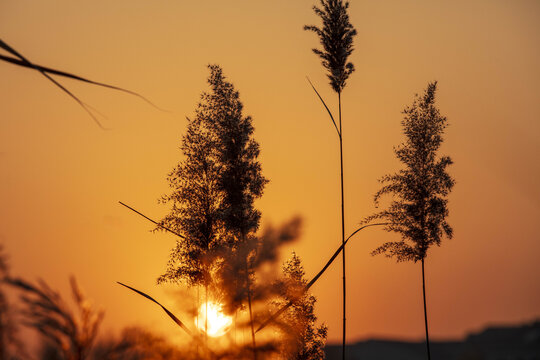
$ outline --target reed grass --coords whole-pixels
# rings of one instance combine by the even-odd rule
[[[45,77],[69,96],[81,106],[96,123],[99,127],[105,130],[106,129],[97,118],[96,114],[105,118],[107,118],[94,108],[80,99],[64,86],[49,75],[55,75],[79,81],[90,84],[115,90],[129,94],[138,97],[153,107],[161,111],[166,111],[168,110],[161,109],[145,97],[140,94],[130,90],[100,82],[95,81],[67,72],[39,65],[29,61],[28,59],[1,39],[0,40],[0,48],[6,51],[13,56],[13,57],[0,54],[0,60],[9,63],[26,68],[35,70],[39,72]]]
[[[43,336],[50,341],[50,345],[67,360],[84,360],[89,356],[97,336],[99,328],[104,316],[104,312],[94,309],[90,302],[83,294],[74,277],[70,277],[70,282],[72,297],[75,303],[77,312],[73,312],[57,291],[49,287],[45,281],[41,280],[34,284],[18,278],[10,278],[5,281],[22,292],[20,298],[23,305],[24,324],[36,330]]]
[[[346,343],[346,268],[345,235],[344,181],[343,150],[342,110],[341,95],[347,80],[354,70],[354,65],[347,61],[353,50],[353,38],[357,34],[349,19],[348,12],[349,2],[340,0],[320,0],[320,7],[313,6],[314,13],[322,20],[322,26],[306,25],[303,29],[314,32],[318,37],[323,50],[313,49],[314,53],[321,58],[322,65],[328,71],[327,75],[331,86],[338,96],[338,121],[337,125],[330,110],[314,86],[309,82],[326,109],[336,129],[339,140],[340,166],[341,212],[342,258],[342,281],[343,303],[342,349],[342,358],[345,359]]]

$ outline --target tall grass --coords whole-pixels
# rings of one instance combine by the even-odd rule
[[[338,124],[334,119],[330,110],[313,85],[311,84],[327,111],[336,129],[339,140],[340,166],[341,212],[342,262],[343,319],[342,334],[342,358],[345,359],[346,353],[346,255],[344,244],[345,240],[345,222],[344,189],[343,143],[341,95],[349,76],[354,70],[354,65],[347,60],[353,50],[352,44],[356,31],[350,22],[347,10],[350,4],[341,0],[320,0],[320,7],[314,6],[313,10],[322,20],[322,27],[310,25],[304,27],[305,30],[312,31],[318,36],[323,49],[313,49],[313,52],[321,58],[323,67],[328,71],[328,77],[332,88],[338,97]]]

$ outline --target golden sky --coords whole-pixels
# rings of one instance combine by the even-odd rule
[[[309,76],[334,109],[337,102],[317,57],[309,50],[318,45],[314,34],[302,31],[303,24],[319,24],[311,9],[313,1],[141,1],[0,1],[0,37],[34,62],[134,90],[173,112],[163,113],[128,95],[67,80],[59,80],[77,95],[108,117],[100,120],[112,130],[102,131],[76,103],[38,73],[0,62],[0,241],[5,244],[14,273],[32,279],[40,277],[67,293],[68,275],[75,274],[90,297],[106,311],[105,328],[116,329],[136,322],[175,335],[179,330],[156,307],[114,283],[121,280],[157,296],[173,310],[177,306],[173,295],[154,283],[163,271],[175,239],[168,234],[150,234],[151,225],[116,203],[119,199],[158,219],[168,210],[156,200],[168,191],[166,175],[183,156],[178,148],[186,123],[206,85],[207,63],[218,63],[240,92],[246,113],[253,116],[265,176],[271,180],[258,204],[265,223],[279,223],[298,213],[305,218],[302,240],[286,248],[285,257],[294,249],[303,260],[309,277],[319,270],[340,243],[339,144],[332,125],[304,76]],[[540,214],[540,2],[532,0],[420,1],[352,1],[349,15],[358,32],[351,60],[356,67],[343,94],[346,212],[346,232],[352,232],[363,217],[374,212],[372,198],[379,186],[377,178],[400,167],[391,149],[403,139],[400,126],[401,111],[431,80],[439,80],[438,106],[449,121],[443,152],[455,160],[450,170],[457,182],[450,198],[450,220],[456,236],[430,251],[426,264],[430,332],[437,338],[458,337],[492,323],[513,323],[540,318],[540,238],[537,227]],[[348,247],[348,341],[372,336],[422,338],[423,330],[420,264],[402,263],[368,254],[380,243],[396,237],[374,228],[361,233]],[[329,340],[338,341],[341,335],[341,264],[338,260],[314,287],[319,319],[329,326]]]

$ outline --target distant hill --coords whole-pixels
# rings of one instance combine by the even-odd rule
[[[436,360],[540,360],[540,320],[533,323],[517,327],[490,327],[478,333],[474,333],[468,336],[462,341],[430,341],[432,358]],[[348,345],[347,360],[423,360],[427,358],[425,344],[424,342],[416,342],[385,340],[374,340],[363,341]],[[341,345],[328,345],[325,350],[327,360],[341,360]]]

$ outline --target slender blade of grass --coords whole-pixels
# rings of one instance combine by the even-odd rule
[[[201,340],[199,336],[197,336],[179,319],[166,308],[161,304],[153,298],[145,293],[127,285],[120,282],[116,282],[119,284],[131,290],[153,302],[160,306],[171,319],[196,341],[202,345],[208,352],[212,358],[217,358],[215,353],[211,350],[205,342]]]
[[[166,308],[161,304],[153,298],[145,293],[120,282],[116,282],[119,284],[135,292],[153,302],[160,306],[173,321],[192,337],[194,336],[192,332],[184,324],[184,323],[180,320]]]
[[[32,68],[39,72],[49,80],[57,86],[71,97],[83,108],[96,123],[101,129],[106,130],[96,117],[87,106],[84,102],[83,102],[66,88],[47,74],[45,71],[41,70],[35,65],[28,60],[23,56],[0,39],[0,48],[5,50],[19,58],[25,65],[27,67]]]
[[[327,111],[332,121],[337,133],[340,138],[341,136],[341,135],[340,131],[339,131],[333,116],[330,110],[321,96],[312,83],[308,77],[306,77],[306,78],[317,95]]]
[[[107,84],[87,79],[77,75],[70,73],[46,67],[35,64],[30,64],[26,61],[3,55],[0,54],[0,60],[1,60],[20,66],[28,68],[32,68],[38,70],[38,71],[69,78],[84,82],[91,84],[108,88],[116,90],[127,93],[140,98],[155,108],[161,111],[168,112],[167,110],[162,109],[153,103],[148,99],[140,94],[133,91],[112,85]],[[1,47],[5,49],[5,47]]]
[[[146,219],[165,230],[183,239],[187,239],[186,238],[185,236],[166,227],[150,218],[133,208],[120,201],[118,202],[125,207],[141,216]]]

